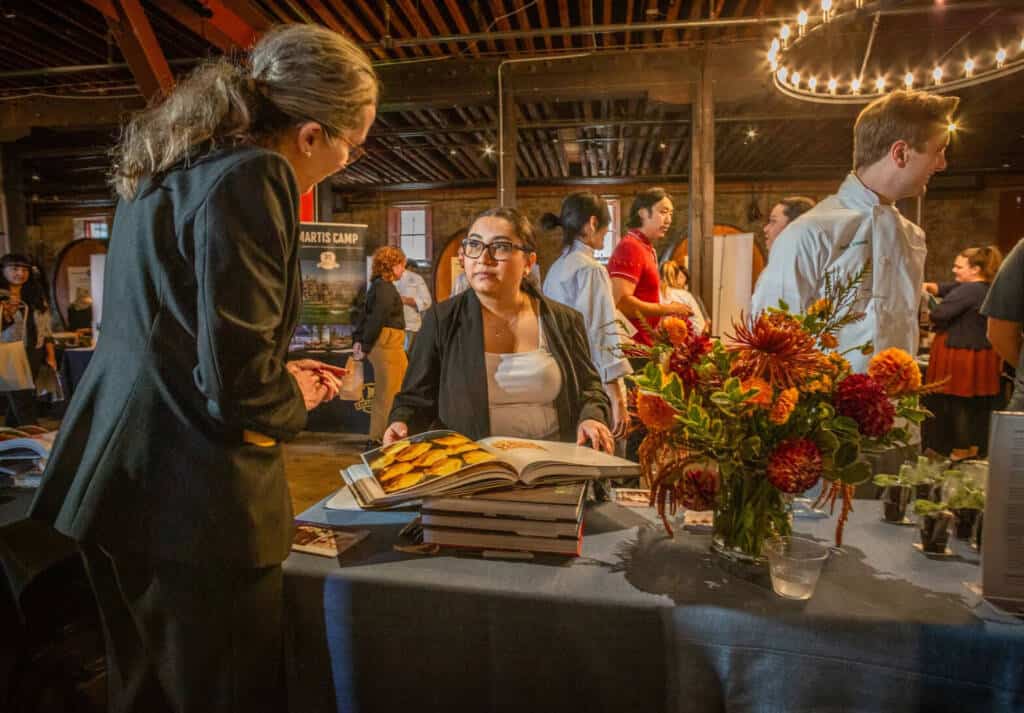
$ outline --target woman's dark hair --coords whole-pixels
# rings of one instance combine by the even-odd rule
[[[561,227],[563,231],[562,243],[564,248],[571,247],[575,239],[583,233],[584,226],[595,216],[598,221],[598,230],[608,226],[611,220],[609,209],[605,200],[593,192],[578,192],[568,195],[562,202],[559,216],[549,213],[545,213],[540,220],[541,227],[545,230],[552,230],[557,227]]]
[[[31,259],[22,254],[8,254],[0,258],[0,289],[9,290],[10,284],[2,270],[9,265],[23,265],[29,268],[29,279],[21,286],[20,300],[27,305],[34,312],[47,312],[47,319],[49,319],[48,310],[49,306],[46,296],[46,282],[40,270]],[[37,339],[38,329],[34,315],[30,315],[25,324],[26,334],[26,342],[34,348]]]
[[[643,191],[637,194],[634,199],[631,206],[627,223],[627,227],[632,228],[638,228],[643,224],[639,214],[640,209],[650,210],[657,203],[666,198],[672,199],[665,189],[659,187],[655,187]]]
[[[520,239],[525,247],[531,252],[536,252],[536,239],[533,227],[525,215],[513,208],[505,207],[498,207],[485,210],[475,216],[470,225],[480,219],[490,217],[503,219],[512,226],[514,236]]]
[[[780,199],[779,204],[783,206],[783,212],[789,222],[791,222],[814,207],[815,201],[810,198],[801,196],[793,196]]]

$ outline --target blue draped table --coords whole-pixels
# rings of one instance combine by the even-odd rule
[[[373,513],[350,509],[325,510],[326,499],[301,515],[301,519],[370,529],[370,537],[335,560],[295,553],[285,562],[290,710],[296,713],[327,711],[642,711],[819,712],[826,711],[1024,711],[1024,625],[973,599],[963,583],[978,580],[978,556],[957,542],[955,558],[933,561],[912,548],[918,530],[882,523],[878,501],[858,501],[846,530],[844,551],[830,559],[812,600],[797,603],[774,596],[767,581],[751,581],[724,571],[708,553],[708,536],[683,533],[669,540],[650,511],[605,503],[588,507],[583,556],[575,560],[540,559],[530,562],[483,559],[475,554],[418,556],[393,551],[400,529],[414,513]],[[795,532],[830,542],[836,523],[830,520],[796,520]]]

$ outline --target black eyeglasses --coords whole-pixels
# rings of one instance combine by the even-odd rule
[[[343,136],[339,134],[338,138],[345,143],[348,148],[348,158],[345,165],[347,167],[355,163],[367,155],[367,149],[362,145],[358,145]]]
[[[488,244],[476,239],[468,238],[462,241],[461,245],[465,256],[472,259],[480,258],[486,250],[493,261],[504,261],[510,259],[518,250],[527,253],[534,252],[531,248],[520,246],[507,241],[496,241]]]

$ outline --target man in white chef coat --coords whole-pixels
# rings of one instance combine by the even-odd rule
[[[872,272],[863,285],[855,308],[866,313],[866,318],[839,331],[839,352],[870,341],[876,351],[895,346],[915,355],[918,347],[918,309],[926,252],[924,231],[899,213],[894,204],[898,200],[922,195],[932,174],[946,169],[945,151],[959,98],[897,90],[869,104],[859,115],[854,126],[854,167],[836,192],[786,226],[771,250],[768,264],[760,275],[752,300],[753,315],[784,300],[792,311],[803,311],[823,295],[825,273],[834,269],[845,275],[854,273],[870,262]],[[856,351],[846,355],[855,373],[866,371],[870,356]]]

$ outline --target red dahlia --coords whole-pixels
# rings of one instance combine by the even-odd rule
[[[716,472],[705,468],[694,468],[684,472],[683,477],[675,484],[674,501],[688,510],[704,511],[713,509],[718,486],[718,477]]]
[[[895,410],[882,385],[866,374],[851,374],[838,383],[834,396],[834,405],[838,414],[854,419],[861,434],[876,438],[882,437],[893,427]]]
[[[822,456],[816,444],[811,440],[803,438],[784,441],[776,449],[770,457],[767,469],[767,477],[774,487],[785,493],[801,493],[815,485],[821,476],[823,468]]]

